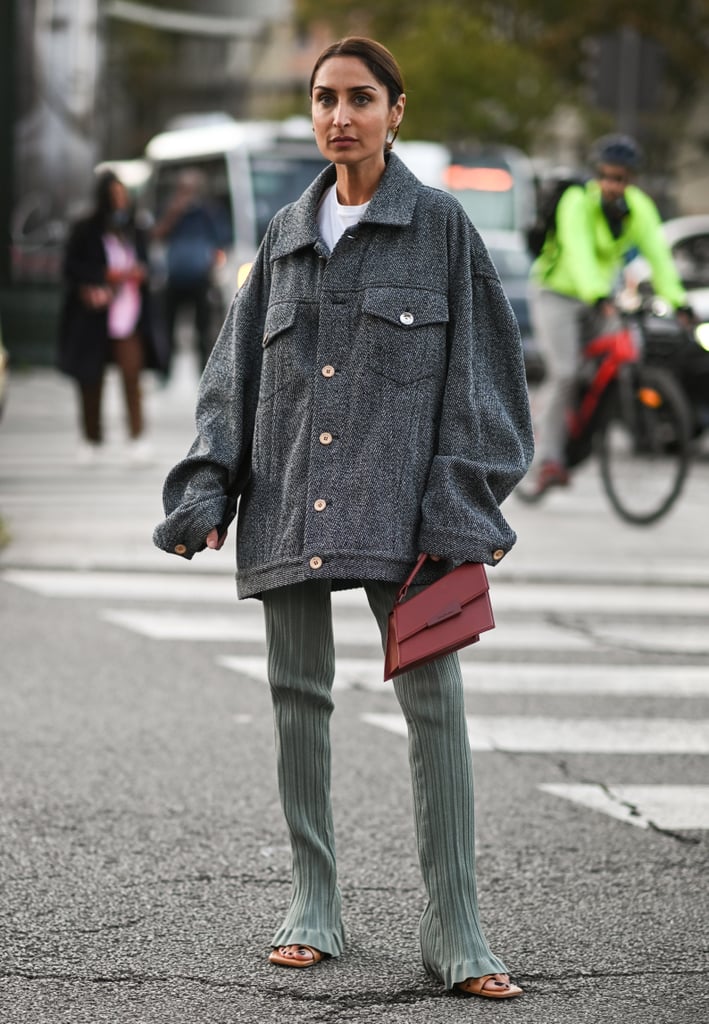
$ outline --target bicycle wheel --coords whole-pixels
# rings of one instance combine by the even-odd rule
[[[643,525],[653,523],[669,511],[681,493],[690,463],[690,421],[686,398],[676,380],[664,370],[635,363],[618,379],[613,397],[596,434],[595,447],[599,459],[604,488],[615,511],[627,522]]]

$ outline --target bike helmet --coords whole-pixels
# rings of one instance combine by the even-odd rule
[[[591,151],[591,165],[595,167],[604,164],[626,167],[631,170],[637,170],[642,160],[642,152],[639,146],[631,136],[620,134],[609,134],[598,139],[594,144]]]

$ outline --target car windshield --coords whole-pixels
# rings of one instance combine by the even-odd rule
[[[510,230],[515,228],[515,189],[514,177],[508,168],[498,165],[473,165],[461,162],[449,165],[444,174],[444,180],[447,188],[459,201],[473,224],[480,230],[491,229]]]
[[[677,270],[686,288],[698,288],[709,287],[709,234],[700,234],[682,240],[673,246],[673,255]]]
[[[258,153],[251,157],[252,176],[255,206],[257,239],[260,240],[264,235],[270,221],[276,212],[287,204],[297,199],[326,165],[326,161],[316,154],[305,156]]]
[[[227,167],[224,157],[220,156],[171,162],[158,165],[156,170],[154,188],[155,209],[158,217],[164,214],[176,189],[180,177],[186,169],[200,171],[204,177],[205,199],[213,214],[218,229],[221,244],[228,246],[233,240],[233,217],[228,180]]]
[[[527,278],[530,270],[531,260],[524,250],[509,248],[503,248],[490,245],[488,251],[497,270],[501,277]]]

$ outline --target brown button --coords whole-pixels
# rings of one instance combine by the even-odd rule
[[[498,549],[493,552],[493,560],[497,561],[503,558],[506,552],[502,549]]]
[[[325,365],[321,371],[322,375],[327,378],[331,378],[335,374],[335,370],[333,366],[329,365]]]
[[[314,503],[314,509],[319,512],[324,510],[327,506],[327,502],[323,499],[317,499]]]
[[[317,570],[321,568],[323,563],[321,557],[317,556],[314,556],[309,560],[309,564],[312,569]]]
[[[185,544],[179,543],[175,545],[174,552],[179,555],[183,555],[187,553],[187,548]]]
[[[331,433],[326,431],[319,434],[319,439],[320,443],[324,445],[328,445],[332,443],[333,438]]]

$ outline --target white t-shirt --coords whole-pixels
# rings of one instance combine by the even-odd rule
[[[336,185],[332,185],[324,194],[319,206],[317,220],[321,236],[332,253],[337,242],[347,229],[357,224],[364,214],[370,202],[355,206],[347,206],[339,203],[336,192]]]

